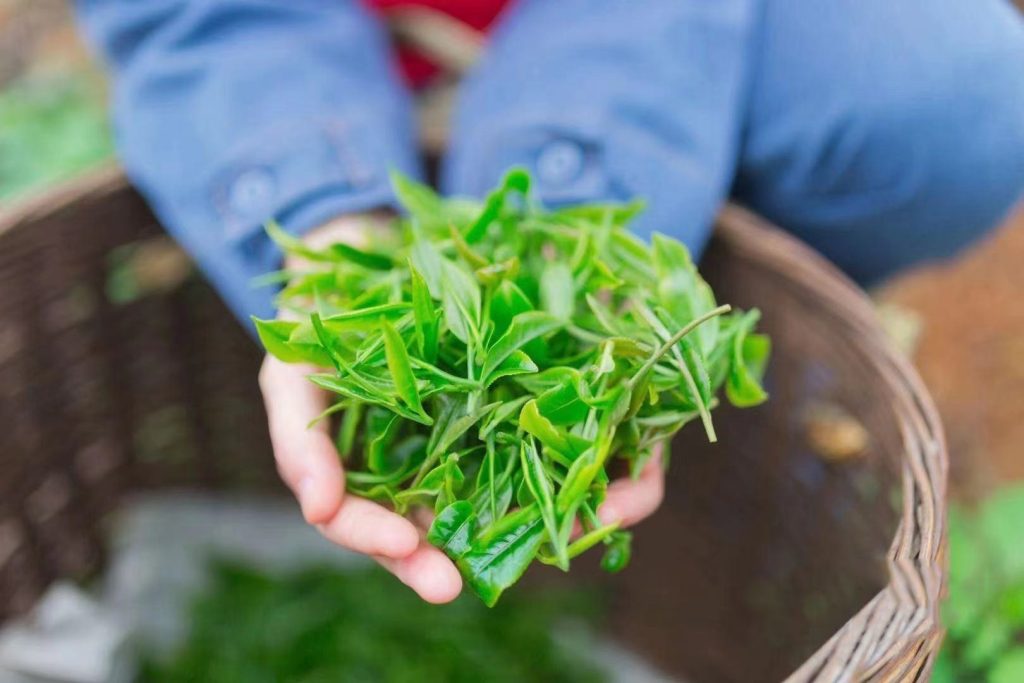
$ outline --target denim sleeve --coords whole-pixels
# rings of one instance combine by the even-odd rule
[[[467,79],[457,111],[451,146],[442,179],[447,192],[479,195],[511,164],[524,165],[533,172],[541,199],[550,204],[606,199],[646,198],[648,207],[635,226],[642,235],[655,230],[679,237],[698,253],[705,242],[717,210],[730,189],[740,142],[749,67],[747,58],[761,0],[521,0],[503,18],[478,69]]]
[[[292,232],[307,230],[336,215],[389,205],[393,201],[387,178],[389,168],[418,175],[409,99],[391,65],[384,29],[354,0],[77,0],[77,10],[84,32],[106,60],[112,73],[115,132],[125,169],[170,232],[190,251],[239,318],[271,314],[271,291],[253,289],[251,279],[278,266],[280,257],[262,231],[262,223],[273,216]]]
[[[754,58],[748,122],[744,136],[736,194],[745,203],[811,244],[863,284],[872,284],[914,263],[949,258],[992,228],[1024,193],[1024,19],[1007,0],[832,0],[825,3],[766,0]]]
[[[522,0],[503,20],[482,63],[468,81],[457,111],[454,138],[443,180],[448,191],[478,195],[511,163],[533,169],[542,199],[552,204],[599,199],[647,198],[649,208],[636,225],[641,234],[656,230],[679,237],[699,254],[717,209],[729,193],[810,243],[864,284],[873,282],[913,263],[950,256],[985,232],[1015,203],[1024,186],[1024,22],[1007,0],[838,0],[831,2],[780,0],[559,0]]]

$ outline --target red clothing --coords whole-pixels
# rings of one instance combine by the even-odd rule
[[[509,0],[364,0],[374,12],[384,16],[394,10],[412,6],[426,7],[448,15],[480,31],[488,30]],[[400,67],[408,82],[415,87],[424,86],[437,72],[437,67],[417,52],[402,47],[398,51],[398,59]]]

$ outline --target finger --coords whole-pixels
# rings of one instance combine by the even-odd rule
[[[417,527],[425,531],[429,529],[433,522],[436,516],[432,509],[422,506],[415,507],[410,511],[409,518]]]
[[[308,381],[305,376],[314,370],[310,366],[288,365],[268,355],[260,374],[260,384],[268,417],[269,430],[277,466],[282,478],[298,498],[306,520],[314,524],[327,522],[336,515],[342,502],[344,483],[342,467],[335,448],[327,432],[326,421],[309,428],[309,423],[327,407],[327,395]]]
[[[630,526],[651,515],[662,503],[664,492],[664,475],[662,467],[662,446],[658,444],[654,453],[636,480],[629,478],[618,479],[609,485],[605,501],[597,513],[604,524],[620,522],[622,526]]]
[[[345,496],[337,513],[328,523],[317,525],[320,533],[333,542],[348,549],[360,553],[397,559],[406,558],[416,551],[420,542],[419,533],[411,522],[373,502],[353,495]]]
[[[453,601],[461,592],[462,578],[452,561],[441,551],[424,540],[420,540],[419,545],[414,552],[402,559],[395,559],[380,557],[375,558],[383,566],[391,572],[403,583],[411,588],[425,601],[435,604],[442,604]]]

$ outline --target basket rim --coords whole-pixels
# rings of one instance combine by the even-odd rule
[[[110,195],[131,184],[121,166],[115,161],[105,161],[70,178],[39,190],[31,191],[20,197],[0,203],[0,236],[4,235],[20,224],[30,222],[35,219],[57,213],[73,205],[82,197],[88,195]]]
[[[864,351],[864,359],[878,369],[902,432],[904,450],[902,479],[903,499],[901,518],[888,554],[889,583],[790,676],[785,682],[866,680],[926,680],[943,634],[939,611],[945,576],[944,563],[946,489],[949,456],[937,408],[916,370],[881,327],[869,297],[841,271],[812,248],[744,208],[730,204],[719,214],[717,232],[735,255],[751,263],[770,264],[788,278],[811,291],[836,313],[834,321],[847,327]]]

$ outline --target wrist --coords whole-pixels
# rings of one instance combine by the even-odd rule
[[[302,241],[315,250],[323,250],[332,244],[343,243],[358,247],[365,246],[372,231],[387,229],[394,214],[389,210],[382,209],[372,211],[340,215],[308,231],[301,236]],[[306,260],[296,256],[286,256],[285,269],[300,269],[307,265]]]

